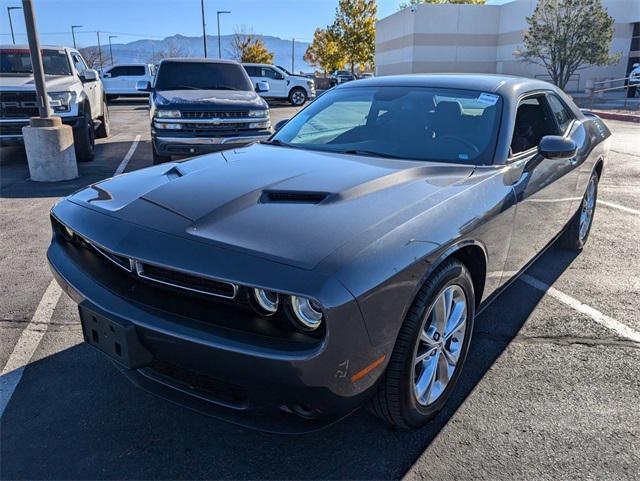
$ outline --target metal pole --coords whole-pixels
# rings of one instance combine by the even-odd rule
[[[22,8],[20,7],[12,7],[10,5],[7,9],[9,20],[10,29],[12,38],[12,42],[14,45],[16,44],[13,27],[11,14],[11,10],[20,9]]]
[[[50,107],[46,90],[46,86],[42,59],[39,40],[36,27],[35,16],[33,9],[31,0],[22,0],[23,7],[28,40],[32,66],[36,88],[36,94],[40,118],[47,118],[52,116],[52,112]]]
[[[114,64],[112,49],[112,45],[111,40],[112,38],[116,38],[119,36],[115,35],[111,35],[108,37],[109,41],[109,47],[110,55],[111,65],[115,65]]]
[[[203,37],[204,53],[204,57],[207,58],[207,41],[206,32],[205,15],[204,4],[204,0],[201,0],[201,7],[202,25]]]
[[[74,29],[78,28],[82,28],[82,26],[78,25],[73,25],[71,26],[71,30],[73,41],[74,49],[77,49],[75,34]]]
[[[221,58],[221,46],[220,27],[220,15],[223,14],[229,14],[232,12],[230,11],[217,11],[217,34],[218,50],[219,58]]]
[[[294,76],[295,74],[295,38],[293,38],[292,41],[292,62],[291,72]]]
[[[99,60],[100,68],[102,71],[103,67],[103,63],[101,47],[100,40],[100,33],[101,32],[97,31],[97,36],[99,55]]]

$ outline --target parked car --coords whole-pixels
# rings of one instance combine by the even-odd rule
[[[635,97],[636,93],[640,87],[640,63],[634,63],[631,72],[629,73],[628,82],[627,97],[631,98]]]
[[[56,279],[80,306],[80,317],[86,342],[111,357],[136,384],[172,401],[242,424],[276,432],[318,428],[363,404],[388,423],[404,429],[425,425],[445,404],[460,377],[471,340],[474,318],[558,237],[566,248],[579,252],[588,240],[596,205],[598,184],[609,149],[609,130],[597,116],[581,112],[567,95],[550,83],[517,77],[480,75],[387,76],[345,84],[326,92],[283,126],[268,141],[240,149],[137,171],[98,183],[59,202],[52,210],[53,237],[47,255]]]
[[[373,78],[374,76],[374,74],[370,72],[365,72],[358,75],[358,79],[366,79]]]
[[[269,91],[261,94],[264,97],[276,99],[287,99],[292,105],[301,106],[309,99],[315,98],[316,94],[314,81],[305,77],[293,75],[281,68],[273,65],[266,64],[244,63],[243,66],[254,84],[263,81],[269,82]]]
[[[153,162],[158,163],[169,161],[173,155],[194,155],[226,149],[268,138],[272,134],[268,104],[257,93],[268,92],[269,86],[266,82],[258,82],[255,89],[245,71],[239,63],[227,60],[185,58],[181,59],[165,59],[160,62],[154,84],[139,81],[138,91],[150,92],[150,114]]]
[[[148,93],[138,91],[136,87],[138,82],[142,81],[147,82],[152,82],[156,69],[154,64],[148,64],[139,63],[135,64],[118,64],[105,68],[101,75],[105,90],[108,98],[116,98],[120,96],[135,96],[148,95]]]
[[[41,46],[46,85],[53,114],[60,117],[63,123],[72,126],[73,130],[75,153],[78,161],[91,161],[94,157],[95,139],[107,137],[110,131],[109,116],[104,89],[97,71],[88,68],[85,61],[77,50],[61,46]],[[4,145],[23,144],[22,128],[29,124],[29,118],[39,115],[29,47],[25,45],[0,45],[0,143]]]
[[[337,85],[351,81],[356,80],[356,76],[349,71],[345,70],[337,70],[331,75],[330,80],[332,87]]]

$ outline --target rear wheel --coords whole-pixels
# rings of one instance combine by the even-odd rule
[[[76,157],[79,162],[87,162],[94,159],[95,151],[95,141],[96,135],[92,117],[88,106],[86,106],[80,125],[74,131],[74,141]]]
[[[386,371],[381,380],[376,394],[370,402],[368,408],[374,414],[394,426],[404,429],[416,428],[424,425],[441,410],[454,388],[460,375],[470,343],[475,311],[473,283],[469,272],[463,264],[453,258],[441,265],[425,283],[418,293],[401,328]]]
[[[297,106],[302,106],[307,100],[307,94],[304,89],[300,87],[295,87],[297,88],[292,89],[289,95],[289,101],[292,105]]]
[[[599,179],[598,173],[594,171],[591,176],[578,211],[575,214],[561,238],[562,246],[566,249],[574,251],[580,251],[584,248],[590,232],[596,207],[598,183]]]

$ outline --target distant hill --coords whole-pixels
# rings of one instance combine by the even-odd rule
[[[189,37],[181,35],[175,35],[161,40],[143,39],[124,44],[112,44],[114,63],[147,62],[151,60],[157,52],[164,51],[179,50],[184,56],[203,57],[203,46],[202,37]],[[274,64],[279,65],[291,71],[291,64],[292,44],[291,40],[287,40],[272,36],[254,35],[263,41],[269,51],[275,53]],[[310,43],[295,41],[295,72],[312,72],[313,68],[306,63],[302,57]],[[222,58],[232,58],[230,49],[234,35],[224,35],[220,37],[221,42]],[[207,34],[208,56],[218,58],[218,47],[217,36]],[[102,45],[103,56],[106,60],[109,56],[108,45]]]

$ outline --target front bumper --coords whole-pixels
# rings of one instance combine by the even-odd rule
[[[54,237],[47,256],[55,278],[69,296],[82,307],[123,325],[133,325],[139,342],[153,355],[148,365],[129,370],[121,367],[124,373],[138,386],[170,401],[211,416],[248,427],[273,432],[303,432],[317,429],[334,422],[358,407],[369,395],[379,375],[383,370],[382,366],[370,374],[352,379],[353,375],[385,354],[371,345],[359,310],[354,300],[332,308],[327,313],[327,333],[321,342],[308,348],[290,349],[285,342],[271,343],[263,337],[249,334],[244,335],[195,320],[181,317],[149,305],[138,303],[122,297],[81,269],[65,245]],[[115,219],[93,213],[87,209],[74,207],[96,219],[100,231],[114,231]],[[162,241],[163,234],[149,232],[149,240]],[[193,243],[194,255],[198,256],[198,247]],[[196,378],[205,379],[204,383],[193,383]],[[225,395],[224,390],[233,391],[230,396]],[[237,258],[238,265],[247,264]],[[303,419],[307,412],[310,419]],[[334,291],[341,287],[333,285]]]
[[[10,145],[23,144],[24,142],[22,132],[22,128],[29,125],[29,119],[4,119],[0,119],[0,145]],[[73,129],[77,128],[80,124],[82,117],[70,116],[65,117],[61,116],[62,122],[66,125],[70,125]]]
[[[173,133],[165,131],[158,131],[152,130],[152,141],[156,152],[162,155],[197,155],[206,153],[215,152],[268,139],[272,134],[272,130],[265,130],[243,131],[230,135],[191,136],[187,135],[177,135]]]

